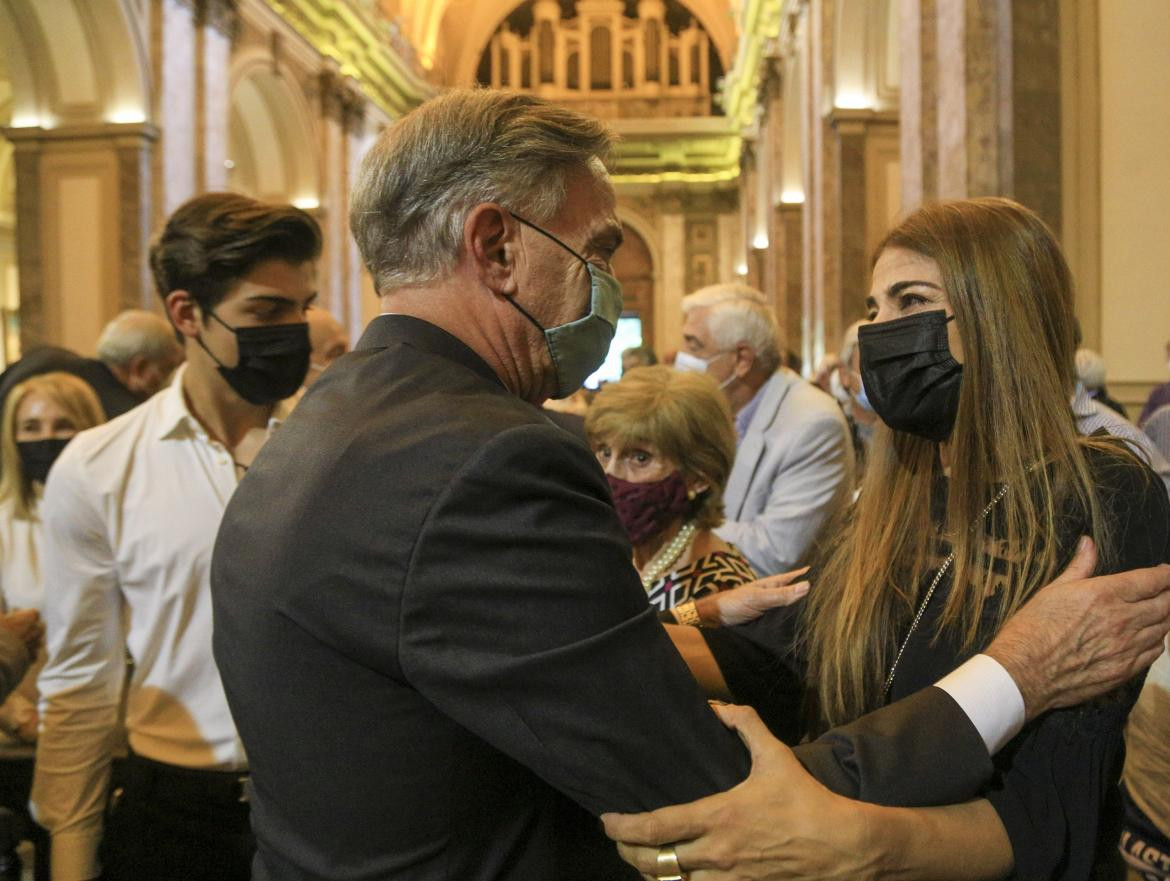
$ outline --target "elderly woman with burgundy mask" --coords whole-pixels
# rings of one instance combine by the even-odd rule
[[[604,386],[586,414],[586,432],[609,481],[616,509],[633,545],[634,559],[650,602],[665,621],[698,624],[695,599],[752,582],[756,575],[740,553],[711,532],[723,521],[723,490],[733,462],[735,441],[729,408],[715,381],[703,374],[678,372],[664,366],[633,368],[617,383]]]

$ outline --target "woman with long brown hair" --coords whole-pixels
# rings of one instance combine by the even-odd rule
[[[986,646],[1007,618],[1069,563],[1082,535],[1095,541],[1101,573],[1170,562],[1170,502],[1153,472],[1113,438],[1078,436],[1068,402],[1075,383],[1073,295],[1070,273],[1053,235],[1034,213],[1009,200],[989,198],[924,206],[896,227],[877,250],[871,292],[880,306],[874,322],[860,330],[861,371],[867,395],[882,421],[874,437],[862,489],[833,549],[816,572],[806,609],[773,611],[750,626],[702,632],[730,692],[774,720],[797,713],[790,684],[803,676],[819,708],[804,730],[841,724],[928,686]],[[1005,865],[1016,878],[1089,878],[1096,860],[1112,852],[1115,799],[1125,719],[1141,685],[1138,679],[1101,700],[1039,716],[995,755],[996,773],[977,808]]]

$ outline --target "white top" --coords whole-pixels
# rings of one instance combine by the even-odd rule
[[[8,499],[0,503],[0,611],[7,612],[29,608],[41,610],[43,589],[41,568],[43,527],[39,519],[17,519],[15,500]],[[0,706],[0,757],[31,757],[32,747],[14,733],[23,725],[32,726],[37,698],[36,685],[40,664],[34,663],[17,687]]]
[[[40,610],[43,590],[40,563],[43,557],[41,549],[43,528],[39,520],[17,519],[15,500],[9,499],[0,503],[0,595],[4,612],[30,608]]]
[[[31,804],[36,819],[51,831],[54,881],[74,881],[99,875],[96,854],[125,677],[127,649],[134,663],[126,694],[125,723],[130,748],[144,757],[193,769],[241,770],[247,763],[212,655],[212,611],[209,571],[217,527],[239,479],[231,451],[210,437],[188,409],[182,390],[183,367],[170,387],[113,421],[80,434],[69,444],[51,470],[43,498],[45,602],[48,660],[39,680],[42,718]],[[276,419],[246,438],[239,448],[257,449],[275,425]]]

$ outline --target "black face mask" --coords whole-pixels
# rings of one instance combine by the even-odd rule
[[[16,442],[21,462],[22,471],[25,479],[29,481],[37,481],[42,483],[46,480],[51,467],[71,438],[60,439],[55,438],[42,440]]]
[[[311,351],[308,323],[299,323],[233,328],[209,310],[208,314],[223,326],[234,333],[237,342],[238,362],[235,367],[227,367],[214,356],[200,338],[196,340],[218,366],[218,370],[228,383],[244,400],[256,405],[269,404],[290,397],[303,383],[308,369]]]
[[[866,395],[880,419],[892,429],[917,435],[939,443],[950,436],[957,415],[963,367],[951,355],[948,342],[947,324],[954,316],[948,317],[943,309],[913,315],[896,320],[863,326],[859,330],[861,372]]]

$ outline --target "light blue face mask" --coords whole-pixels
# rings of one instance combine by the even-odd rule
[[[856,397],[856,401],[867,413],[874,413],[875,411],[868,397],[863,380],[859,382],[859,388]]]
[[[583,263],[588,271],[591,285],[591,303],[589,312],[581,318],[566,324],[546,329],[526,310],[510,297],[507,301],[543,333],[556,375],[557,388],[553,398],[564,398],[574,393],[603,362],[609,350],[623,306],[623,296],[620,283],[613,275],[598,268],[550,233],[514,214],[517,221],[541,233],[559,245]]]

